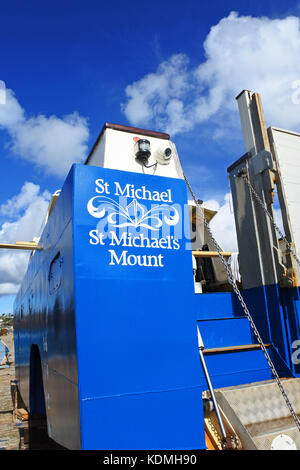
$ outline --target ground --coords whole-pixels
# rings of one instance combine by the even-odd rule
[[[48,438],[45,418],[40,416],[30,416],[29,420],[23,422],[15,418],[14,411],[14,403],[16,403],[14,392],[15,388],[15,375],[14,352],[13,327],[9,326],[6,334],[0,336],[1,341],[3,341],[9,350],[9,367],[0,368],[0,450],[59,450],[63,449],[53,441]],[[23,407],[19,398],[17,408]]]

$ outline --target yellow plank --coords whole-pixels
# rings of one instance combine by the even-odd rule
[[[218,252],[214,251],[192,251],[192,254],[196,257],[209,258],[213,257],[217,257],[219,256]],[[230,257],[232,254],[232,252],[221,252],[222,256],[225,257]]]
[[[9,249],[28,250],[33,250],[35,249],[40,250],[43,248],[40,246],[31,242],[18,242],[15,244],[5,244],[1,243],[0,245],[0,249]]]
[[[237,351],[253,349],[260,349],[260,345],[258,344],[250,344],[246,345],[232,346],[227,347],[213,348],[208,348],[203,350],[203,354],[210,354],[226,352]],[[269,347],[272,345],[268,344],[264,344],[265,347]]]
[[[18,409],[15,412],[16,419],[17,418],[21,421],[27,421],[29,416],[27,410],[23,409]]]

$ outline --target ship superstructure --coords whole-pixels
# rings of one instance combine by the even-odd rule
[[[175,145],[166,134],[106,123],[85,163],[73,165],[60,193],[54,196],[42,235],[35,243],[20,243],[16,246],[33,250],[28,269],[15,303],[15,341],[17,382],[22,398],[31,412],[46,413],[49,436],[68,449],[179,449],[232,448],[241,449],[300,448],[300,372],[297,352],[300,342],[299,319],[299,196],[300,134],[275,128],[266,129],[259,95],[245,90],[237,97],[247,153],[228,168],[231,185],[239,251],[235,259],[240,269],[232,271],[234,253],[224,252],[211,233],[209,222],[215,213],[196,198],[182,169]],[[281,227],[274,221],[273,198],[276,186],[282,221]]]

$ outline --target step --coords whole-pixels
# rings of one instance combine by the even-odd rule
[[[288,436],[292,441],[295,445],[296,449],[300,449],[300,433],[297,427],[295,426],[290,426],[286,427],[284,426],[280,427],[272,432],[260,433],[252,437],[257,449],[264,450],[270,450],[275,439],[281,436],[283,437]]]
[[[284,399],[275,380],[268,380],[270,381],[259,382],[243,385],[218,389],[216,391],[216,397],[220,407],[240,438],[244,449],[270,449],[275,438],[282,434],[288,436],[292,440],[300,451],[300,432],[296,426]],[[300,416],[300,379],[290,378],[292,379],[282,379],[282,383],[296,413]]]

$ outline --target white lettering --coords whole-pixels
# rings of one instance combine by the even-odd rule
[[[104,245],[103,237],[103,233],[98,233],[98,231],[97,229],[89,231],[89,234],[91,238],[90,237],[89,243],[93,245],[97,245],[99,244]]]
[[[106,194],[110,194],[110,193],[108,189],[109,185],[106,181],[105,184],[103,179],[98,179],[95,181],[96,187],[95,191],[98,193],[102,194],[104,191]]]
[[[122,188],[118,182],[115,182],[115,196],[124,196],[130,198],[141,199],[153,201],[158,202],[162,201],[163,202],[172,202],[171,194],[171,190],[163,191],[161,193],[158,191],[154,191],[152,192],[145,187],[147,186],[143,186],[140,188],[135,189],[134,185],[128,183]],[[103,183],[103,180],[96,180],[99,181]],[[101,187],[104,185],[102,183]],[[96,191],[99,192],[101,191]]]
[[[300,362],[299,356],[300,354],[300,347],[299,349],[300,344],[300,340],[294,340],[292,344],[292,349],[297,349],[293,352],[292,357],[292,361],[294,365],[298,365]]]
[[[124,249],[119,257],[118,257],[114,250],[108,250],[111,255],[110,260],[110,265],[116,265],[114,264],[125,266],[134,266],[136,265],[146,267],[162,267],[164,266],[162,262],[163,258],[163,255],[136,255],[132,254],[127,256],[128,251]]]

